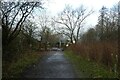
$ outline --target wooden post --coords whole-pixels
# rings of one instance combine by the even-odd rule
[[[120,0],[118,3],[118,65],[117,69],[118,67],[118,72],[119,74],[118,74],[120,78],[120,34],[119,35],[120,31]]]

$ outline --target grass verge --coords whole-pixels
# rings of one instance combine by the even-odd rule
[[[89,60],[84,59],[81,57],[75,54],[71,51],[65,51],[65,55],[64,53],[65,57],[67,57],[70,61],[73,65],[74,65],[77,70],[77,72],[81,74],[82,71],[86,76],[87,74],[88,78],[117,78],[117,77],[114,73],[107,70],[103,65],[95,63],[96,62],[87,61]]]
[[[38,61],[39,58],[40,60],[41,54],[37,52],[33,52],[31,53],[27,53],[20,56],[19,59],[9,64],[9,65],[6,72],[3,72],[3,78],[17,77],[20,77],[20,74],[28,67]]]

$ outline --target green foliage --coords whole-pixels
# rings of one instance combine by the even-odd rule
[[[10,43],[6,46],[3,47],[3,61],[7,61],[10,62],[16,58],[16,59],[22,54],[24,54],[24,52],[31,49],[32,50],[37,50],[38,48],[38,40],[37,40],[32,37],[28,37],[24,35],[26,34],[23,34],[22,30],[17,37]],[[32,46],[30,46],[31,43]],[[27,33],[26,35],[28,35]],[[30,43],[29,41],[30,39]]]
[[[40,54],[39,54],[36,52],[31,52],[33,53],[28,53],[21,55],[19,59],[9,64],[11,66],[8,66],[8,68],[6,72],[3,72],[3,78],[7,78],[8,76],[8,78],[13,77],[19,77],[20,75],[20,73],[22,73],[24,69],[25,69],[37,61],[38,61],[39,57],[40,59]],[[3,66],[5,65],[7,64],[3,64]],[[4,62],[3,61],[3,63],[4,63]]]
[[[65,51],[65,55],[69,60],[70,58],[70,62],[71,61],[74,66],[75,64],[75,68],[76,67],[78,72],[81,73],[81,71],[84,72],[85,75],[86,73],[87,77],[92,78],[116,78],[117,77],[114,73],[109,71],[104,65],[98,64],[95,62],[89,61],[86,59],[73,53],[72,51]]]

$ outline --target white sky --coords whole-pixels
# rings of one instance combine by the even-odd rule
[[[92,9],[96,12],[93,14],[89,17],[88,17],[87,21],[87,25],[94,26],[96,24],[98,19],[99,11],[100,10],[102,6],[106,6],[107,8],[111,8],[111,7],[119,2],[119,0],[48,0],[48,4],[47,2],[45,6],[46,7],[49,13],[50,14],[56,16],[54,15],[58,15],[56,14],[63,10],[66,4],[68,4],[73,5],[71,6],[75,8],[78,7],[82,4],[83,5],[89,9]]]

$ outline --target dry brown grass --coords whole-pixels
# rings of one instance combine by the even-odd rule
[[[109,69],[114,71],[114,65],[117,64],[118,64],[116,55],[118,54],[118,46],[117,42],[109,42],[105,41],[107,42],[100,42],[88,43],[84,44],[82,43],[74,44],[69,47],[72,51],[75,51],[73,52],[91,61],[94,61],[98,63],[103,64],[108,68],[109,68]]]

